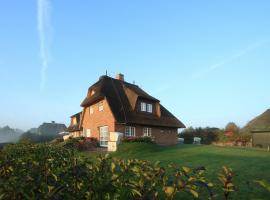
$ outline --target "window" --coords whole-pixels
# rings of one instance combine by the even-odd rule
[[[83,137],[91,137],[91,129],[83,129]]]
[[[146,110],[146,103],[145,102],[141,102],[141,111],[145,112]]]
[[[145,127],[144,129],[143,127],[143,135],[147,137],[151,137],[152,133],[151,135],[152,131],[152,129],[150,128]]]
[[[128,126],[127,128],[126,126],[125,135],[126,136],[131,137],[135,137],[135,127]]]
[[[98,105],[99,111],[103,111],[103,101],[102,101],[101,102],[100,101]]]
[[[102,126],[104,127],[100,127],[100,146],[105,147],[109,146],[108,145],[108,137],[109,133],[108,130],[108,126]]]
[[[90,114],[93,114],[93,106],[90,106],[89,111],[90,109]]]
[[[72,124],[75,125],[77,124],[77,121],[75,116],[73,119],[72,117]]]
[[[153,108],[152,104],[147,104],[147,112],[152,113]]]

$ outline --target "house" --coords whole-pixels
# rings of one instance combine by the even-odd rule
[[[134,84],[129,83],[124,80],[124,75],[118,74],[115,79],[108,76],[101,76],[98,81],[89,88],[86,97],[81,103],[82,111],[72,116],[70,126],[67,128],[71,136],[76,137],[82,136],[87,137],[94,137],[98,139],[100,143],[100,146],[107,147],[110,140],[110,134],[117,132],[123,133],[125,137],[138,137],[147,136],[152,137],[157,144],[164,145],[170,145],[177,144],[177,140],[178,128],[185,128],[185,125],[164,107],[161,105],[159,100],[151,96],[138,86]]]
[[[270,129],[263,129],[257,130],[259,129],[255,129],[251,131],[252,135],[252,146],[254,147],[269,148],[270,146]]]
[[[49,135],[56,136],[60,133],[65,131],[67,128],[65,124],[57,123],[55,121],[51,121],[51,123],[48,123],[46,122],[39,126],[38,129],[36,129],[37,132],[36,133],[40,135]],[[34,130],[33,128],[32,130]]]

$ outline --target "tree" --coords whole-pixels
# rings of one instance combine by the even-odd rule
[[[226,126],[225,128],[225,132],[235,134],[239,134],[240,131],[240,127],[236,125],[237,124],[233,122],[229,122]]]

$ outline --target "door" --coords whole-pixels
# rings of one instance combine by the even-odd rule
[[[109,146],[108,145],[108,134],[109,136],[108,130],[108,126],[102,126],[104,127],[100,127],[100,146],[105,147]]]

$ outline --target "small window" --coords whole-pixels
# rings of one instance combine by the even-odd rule
[[[98,108],[99,106],[99,111],[103,111],[103,101],[101,101],[100,103],[99,101]]]
[[[146,103],[145,102],[141,102],[141,111],[146,112]]]
[[[128,126],[127,128],[126,126],[125,135],[125,136],[130,137],[135,137],[136,133],[135,135],[135,127]]]
[[[95,91],[93,90],[91,90],[90,96],[94,95],[95,93]]]
[[[90,106],[89,111],[90,109],[90,114],[93,114],[93,106]]]
[[[147,104],[147,111],[148,113],[152,113],[153,109],[153,108],[152,104]]]
[[[77,124],[77,121],[75,116],[73,119],[72,117],[72,124],[75,125]]]
[[[145,127],[144,129],[143,127],[143,135],[147,137],[151,137],[152,133],[152,129],[150,128]]]
[[[84,127],[83,132],[83,137],[91,137],[91,129],[85,129]]]

